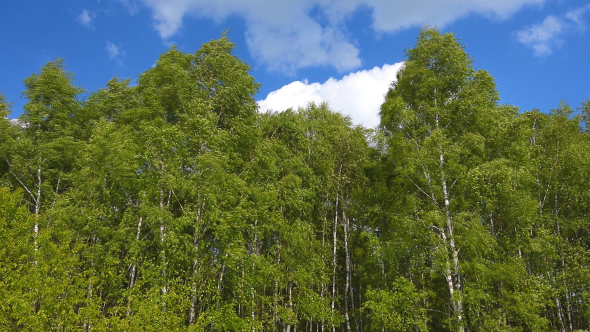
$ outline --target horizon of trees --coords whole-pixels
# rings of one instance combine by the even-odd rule
[[[436,28],[423,28],[393,83],[380,110],[381,125],[374,130],[355,125],[325,104],[260,114],[253,97],[260,87],[249,74],[250,67],[232,54],[233,45],[224,34],[191,54],[172,48],[162,55],[154,67],[141,74],[136,84],[115,78],[83,100],[84,90],[76,86],[62,59],[53,60],[24,80],[27,103],[18,121],[9,121],[10,105],[0,93],[0,329],[10,331],[280,331],[284,332],[443,331],[586,331],[590,329],[590,175],[589,100],[576,109],[563,102],[548,114],[500,104],[493,77],[483,70],[474,70],[471,58],[452,33],[441,34]]]

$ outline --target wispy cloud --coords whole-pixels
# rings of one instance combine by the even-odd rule
[[[340,80],[332,78],[323,83],[310,83],[306,80],[293,82],[279,89],[268,94],[266,98],[258,102],[261,111],[265,112],[271,110],[280,111],[290,108],[304,107],[311,101],[318,103],[328,102],[332,109],[350,116],[355,124],[362,124],[368,127],[376,127],[379,123],[379,109],[391,84],[403,63],[398,63],[391,65],[387,64],[380,68],[376,67],[370,70],[359,71],[345,76]]]
[[[83,9],[81,14],[76,17],[76,20],[81,24],[87,27],[91,27],[91,24],[93,20],[95,15],[90,11],[86,9]]]
[[[562,42],[561,36],[567,24],[563,19],[553,16],[548,16],[542,23],[529,26],[523,30],[519,31],[517,34],[518,41],[532,48],[536,56],[547,56],[551,54],[554,48],[559,46]]]
[[[590,9],[590,4],[569,11],[561,15],[550,15],[546,17],[542,23],[534,24],[526,27],[522,30],[517,32],[517,40],[521,43],[529,47],[533,50],[535,56],[543,57],[551,55],[555,49],[560,47],[564,43],[567,36],[576,30],[583,33],[586,29],[586,25],[584,20],[584,16]]]
[[[589,11],[590,11],[590,3],[585,6],[572,10],[566,13],[565,16],[568,20],[572,21],[576,26],[577,29],[583,32],[585,32],[586,28],[586,24],[583,18],[584,15]]]
[[[117,46],[112,43],[107,41],[107,45],[106,47],[107,53],[108,53],[110,58],[112,59],[116,58],[119,54],[119,50]]]
[[[185,16],[204,17],[221,21],[233,15],[244,19],[247,27],[246,38],[250,53],[262,64],[270,69],[291,73],[300,68],[314,66],[331,66],[342,72],[351,70],[361,65],[360,51],[355,41],[347,31],[347,19],[360,8],[372,9],[372,29],[376,32],[392,32],[410,27],[429,25],[437,25],[441,27],[455,20],[473,13],[500,18],[507,18],[527,4],[542,4],[547,0],[349,0],[299,0],[295,1],[273,0],[138,0],[151,10],[155,28],[163,39],[167,40],[181,30]]]
[[[121,45],[119,46],[116,45],[108,41],[106,43],[106,50],[110,58],[116,61],[119,65],[123,65],[123,59],[126,58],[126,54]]]
[[[119,0],[123,6],[125,6],[130,14],[133,15],[137,14],[139,11],[139,4],[136,2],[132,0]]]

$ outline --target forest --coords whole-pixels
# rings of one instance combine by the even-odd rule
[[[0,331],[247,331],[251,332],[476,331],[590,331],[590,99],[575,108],[562,101],[549,114],[502,104],[491,74],[473,67],[473,61],[453,34],[426,27],[422,29],[413,48],[405,50],[405,65],[396,75],[381,107],[379,128],[354,127],[349,118],[323,104],[266,113],[259,112],[254,96],[260,87],[249,73],[250,66],[232,54],[234,46],[225,35],[204,45],[192,55],[171,47],[154,65],[136,80],[112,78],[103,88],[89,94],[76,84],[61,58],[50,62],[24,80],[26,103],[21,117],[10,121],[11,104],[0,94]]]

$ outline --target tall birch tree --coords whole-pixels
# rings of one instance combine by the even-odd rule
[[[415,217],[429,220],[431,229],[437,233],[440,242],[436,244],[437,268],[445,278],[452,318],[450,324],[458,331],[465,331],[463,292],[464,283],[462,273],[457,220],[462,207],[453,204],[455,192],[463,180],[464,173],[477,161],[477,142],[482,140],[477,123],[494,106],[498,98],[492,78],[486,72],[473,70],[472,60],[465,52],[462,46],[451,33],[442,34],[434,28],[425,28],[420,32],[415,48],[406,51],[407,59],[387,95],[381,110],[381,125],[390,137],[389,143],[392,153],[402,152],[405,160],[401,161],[403,169],[401,173],[416,189],[422,202]]]

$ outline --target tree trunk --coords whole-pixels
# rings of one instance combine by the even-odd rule
[[[292,294],[292,281],[290,281],[287,283],[288,301],[288,305],[291,310],[293,309]],[[285,332],[290,332],[291,330],[291,326],[288,322],[285,327]]]
[[[254,246],[253,253],[257,258],[260,253],[259,252],[258,238],[257,229],[257,219],[255,219],[254,228]],[[255,318],[255,314],[256,302],[254,289],[251,285],[250,287],[251,297],[252,298],[251,309],[251,316],[253,324],[254,324]],[[255,267],[255,260],[252,264],[252,270],[254,273]],[[255,332],[255,328],[253,327],[251,332]]]
[[[333,259],[332,290],[332,298],[331,305],[332,317],[334,317],[335,309],[336,284],[336,267],[337,239],[337,235],[338,213],[338,207],[339,197],[338,192],[336,196],[335,215],[333,229]],[[332,325],[332,332],[335,332],[335,325]]]
[[[345,241],[346,266],[346,277],[344,299],[345,297],[345,318],[346,322],[347,332],[351,332],[349,313],[348,302],[348,297],[350,289],[351,279],[351,275],[350,256],[348,236],[349,230],[349,221],[343,210],[344,241]]]
[[[324,264],[325,260],[325,243],[326,231],[326,227],[328,223],[326,216],[327,212],[325,208],[324,211],[323,220],[324,220],[322,232],[322,261]],[[323,283],[323,276],[322,278],[320,294],[323,304],[325,293],[327,293],[327,289],[328,285]],[[322,318],[321,327],[321,332],[324,332],[324,327],[325,322],[324,318]],[[325,273],[324,266],[326,265],[322,264],[322,277]]]
[[[160,252],[162,268],[161,272],[162,282],[163,282],[161,291],[162,295],[166,295],[167,293],[166,272],[167,274],[166,268],[167,262],[166,258],[165,247],[166,229],[163,216],[162,216],[164,209],[164,190],[161,186],[160,193],[160,199],[159,206],[161,215],[160,218],[160,243],[162,247]],[[162,306],[165,307],[165,302]]]
[[[191,303],[189,312],[188,323],[189,325],[193,323],[196,316],[196,309],[197,295],[196,280],[198,276],[198,250],[200,238],[199,235],[199,230],[201,217],[204,209],[205,203],[198,207],[197,214],[195,222],[195,228],[193,242],[193,248],[195,256],[193,262],[193,269],[192,286]],[[198,194],[197,200],[198,202],[200,197]]]
[[[134,262],[131,266],[129,277],[129,288],[133,287],[136,281],[136,265]],[[135,239],[138,244],[142,225],[142,223],[143,218],[141,215],[138,220],[137,228],[136,233],[136,237]]]
[[[225,270],[225,262],[223,262],[217,287],[217,294],[216,309],[220,309],[221,292],[223,283],[223,279]],[[215,331],[215,323],[214,321],[211,325],[211,331]],[[227,257],[227,253],[225,256]]]
[[[38,222],[40,209],[41,189],[42,180],[41,179],[41,168],[39,164],[37,171],[37,177],[38,181],[37,186],[37,196],[35,202],[35,213],[34,236],[34,248],[35,256],[34,265],[37,266],[37,262],[38,248],[37,240],[39,231],[39,226]]]
[[[454,309],[459,327],[459,331],[464,331],[463,318],[463,312],[461,294],[462,285],[461,276],[459,270],[459,266],[458,249],[456,248],[453,229],[452,219],[449,205],[450,205],[444,172],[443,171],[442,176],[443,191],[445,203],[445,209],[447,229],[449,234],[447,240],[451,251],[453,263],[452,270],[452,274],[447,259],[447,282],[454,283],[456,292],[454,294],[452,285],[449,285],[449,290],[451,294],[451,298],[454,303]],[[443,162],[443,156],[441,153],[441,167]],[[451,280],[453,275],[455,280]]]
[[[445,165],[444,154],[441,146],[438,146],[441,177],[445,210],[445,217],[448,235],[443,237],[451,252],[453,264],[451,267],[448,261],[448,255],[445,255],[446,261],[446,277],[450,295],[455,315],[456,315],[459,331],[464,332],[463,311],[462,296],[461,292],[462,286],[461,276],[459,270],[459,265],[458,250],[456,247],[453,230],[452,215],[450,209],[450,200],[445,173]],[[439,119],[437,115],[436,120],[436,127],[439,128]]]

